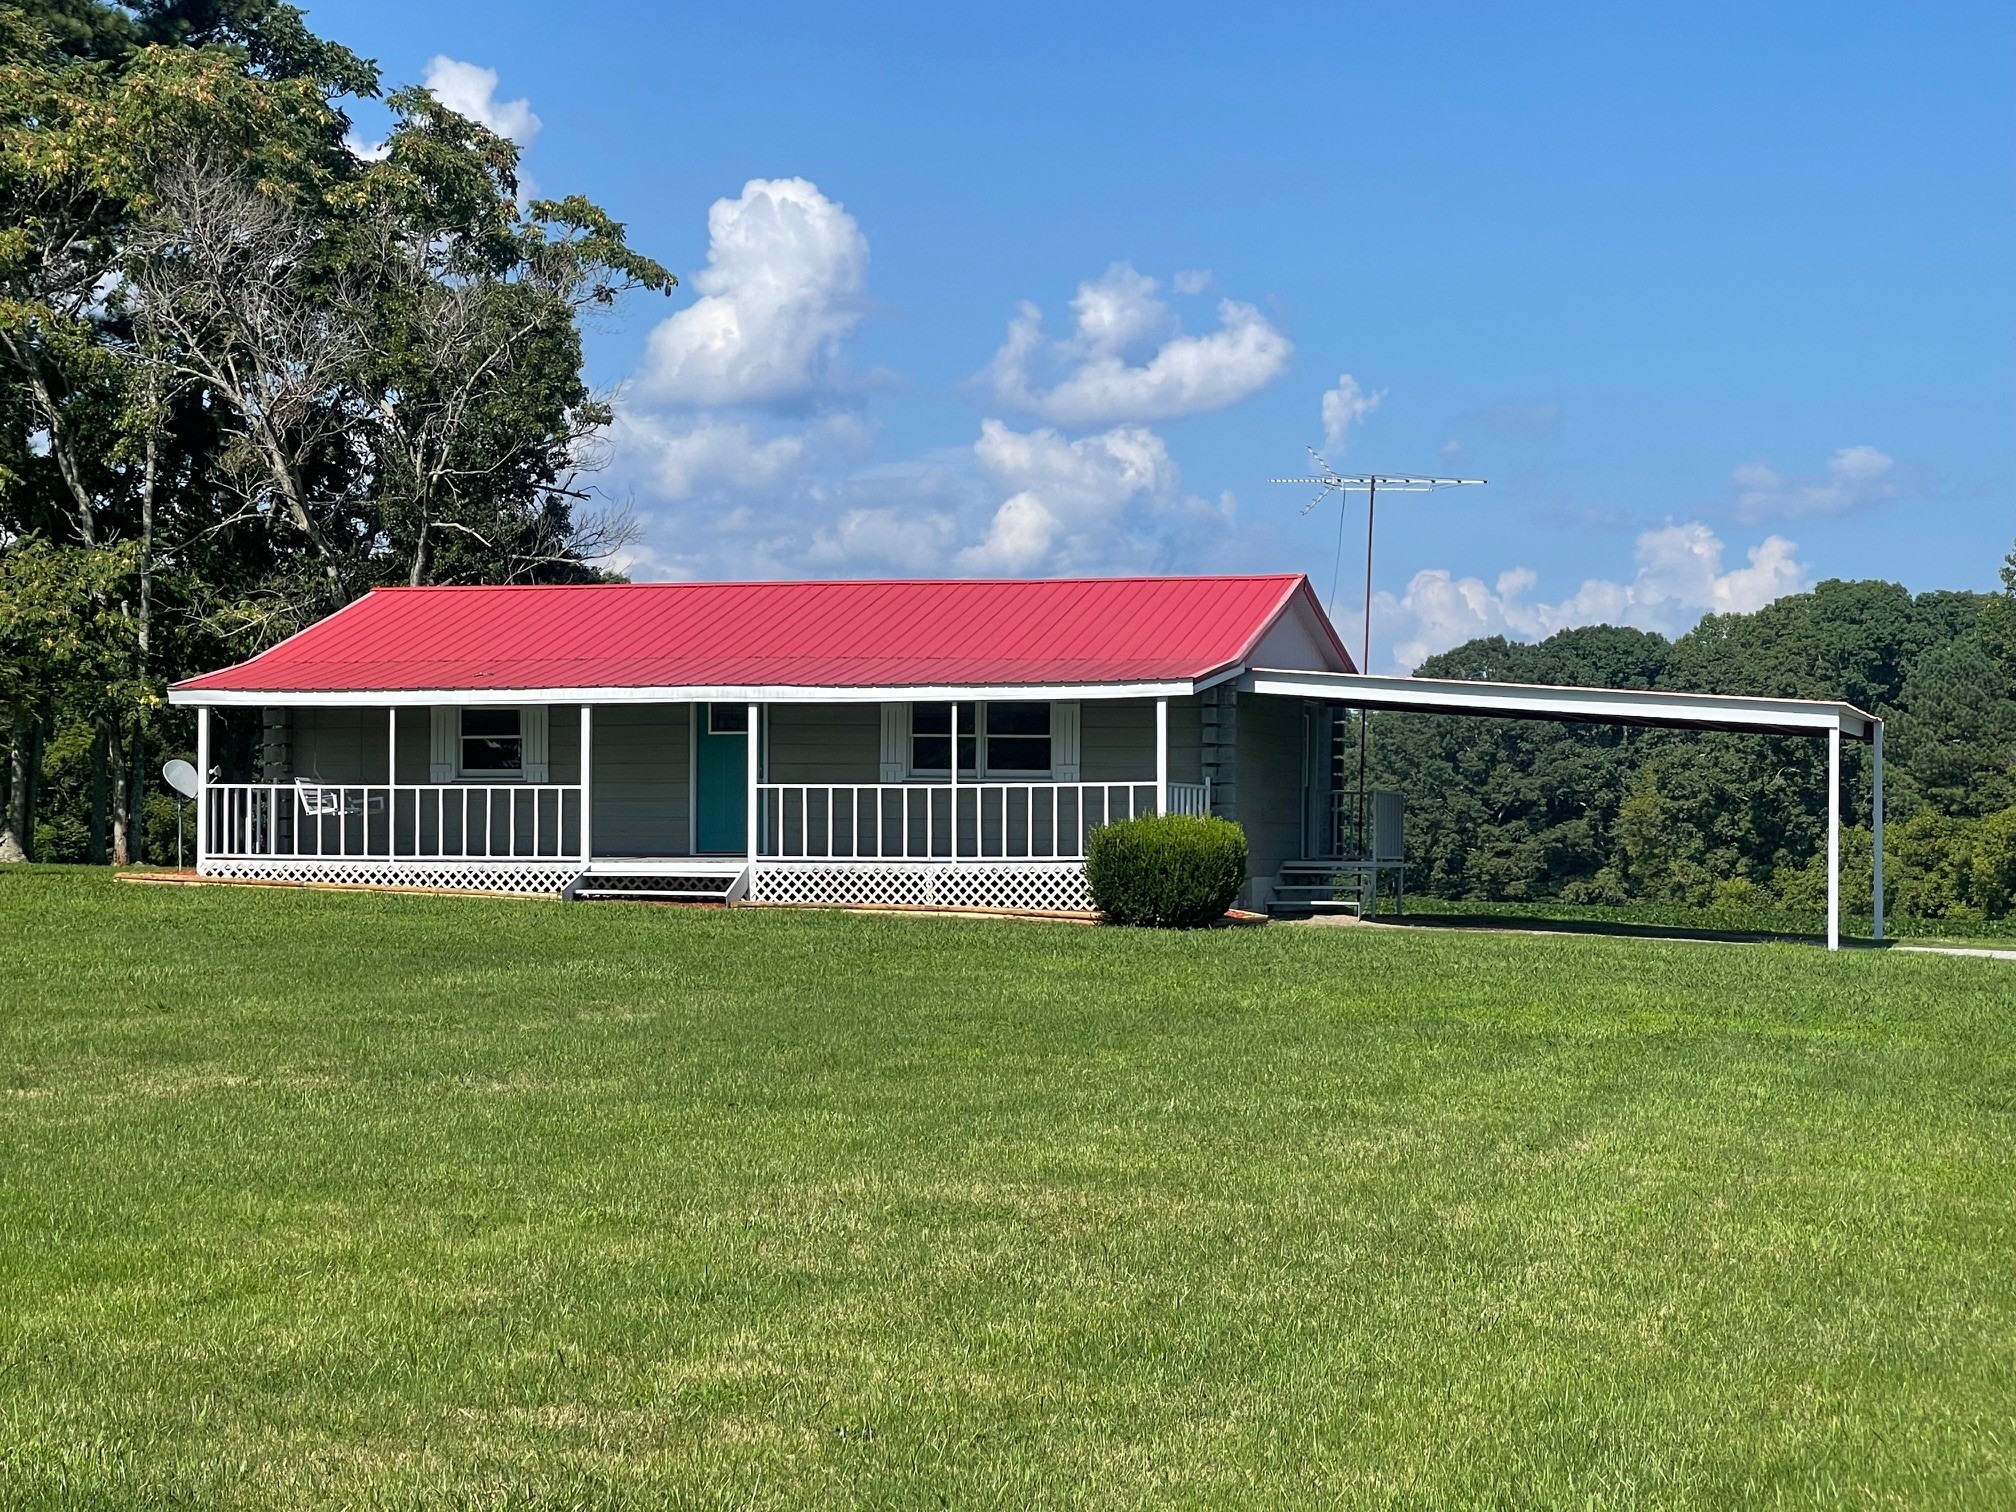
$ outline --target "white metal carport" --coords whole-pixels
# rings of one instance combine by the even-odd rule
[[[1872,746],[1873,936],[1883,938],[1883,720],[1847,703],[1656,691],[1513,684],[1458,680],[1256,669],[1239,678],[1238,688],[1258,694],[1317,699],[1356,709],[1726,731],[1787,736],[1825,736],[1828,744],[1828,783],[1826,936],[1828,949],[1840,948],[1840,854],[1841,740],[1846,737]]]

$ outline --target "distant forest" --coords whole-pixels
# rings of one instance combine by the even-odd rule
[[[1376,715],[1372,725],[1374,783],[1406,793],[1410,890],[1464,900],[1819,909],[1824,896],[1825,744],[1817,740],[1411,715]],[[2004,593],[1908,592],[1893,583],[1834,580],[1750,614],[1710,615],[1678,639],[1607,625],[1566,630],[1536,644],[1478,639],[1424,662],[1417,675],[1538,684],[1573,684],[1845,700],[1886,719],[1886,908],[1899,915],[1958,920],[2006,918],[2016,906],[2016,550],[2003,566]],[[1844,906],[1858,911],[1871,905],[1868,748],[1844,746]]]

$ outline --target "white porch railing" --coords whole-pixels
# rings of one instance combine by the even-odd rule
[[[328,784],[300,781],[289,783],[211,783],[206,787],[208,855],[225,860],[275,858],[421,860],[549,860],[574,858],[580,854],[580,789],[578,785],[493,784],[485,785]]]
[[[955,859],[1056,861],[1083,860],[1089,832],[1106,823],[1156,811],[1156,784],[1152,782],[1105,783],[762,784],[757,788],[762,822],[760,856],[783,860],[929,861]],[[1202,784],[1170,784],[1170,812],[1200,814],[1208,811],[1208,789]]]

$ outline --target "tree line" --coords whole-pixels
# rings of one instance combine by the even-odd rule
[[[170,798],[135,778],[190,743],[188,720],[162,699],[173,679],[257,652],[378,584],[582,580],[629,538],[630,522],[588,486],[611,410],[582,378],[582,324],[632,290],[668,291],[673,275],[629,246],[622,226],[585,198],[525,199],[515,145],[414,87],[382,92],[376,66],[309,30],[299,9],[271,0],[20,0],[0,4],[0,648],[0,731],[6,742],[0,857],[128,861],[161,854],[175,823]],[[346,105],[381,99],[391,125],[379,148],[358,148]]]
[[[1384,714],[1372,722],[1375,781],[1407,794],[1408,886],[1428,895],[1483,901],[1642,902],[1816,911],[1824,904],[1825,743],[1811,739]],[[1610,625],[1566,630],[1534,645],[1479,638],[1422,664],[1418,675],[1848,701],[1886,720],[1885,908],[1902,916],[1962,920],[2002,919],[2016,912],[2016,550],[2002,566],[2003,593],[1920,592],[1877,581],[1828,581],[1750,614],[1710,615],[1678,639]],[[1869,908],[1873,873],[1868,748],[1844,745],[1844,906]]]

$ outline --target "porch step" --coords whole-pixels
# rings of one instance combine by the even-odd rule
[[[1278,875],[1267,907],[1269,914],[1343,913],[1358,916],[1364,913],[1365,873],[1340,869],[1332,862],[1298,862],[1284,865]]]
[[[575,901],[608,901],[637,900],[724,903],[738,900],[747,889],[745,873],[728,875],[678,875],[659,873],[642,873],[635,875],[591,873],[580,878],[568,891],[568,897]]]

